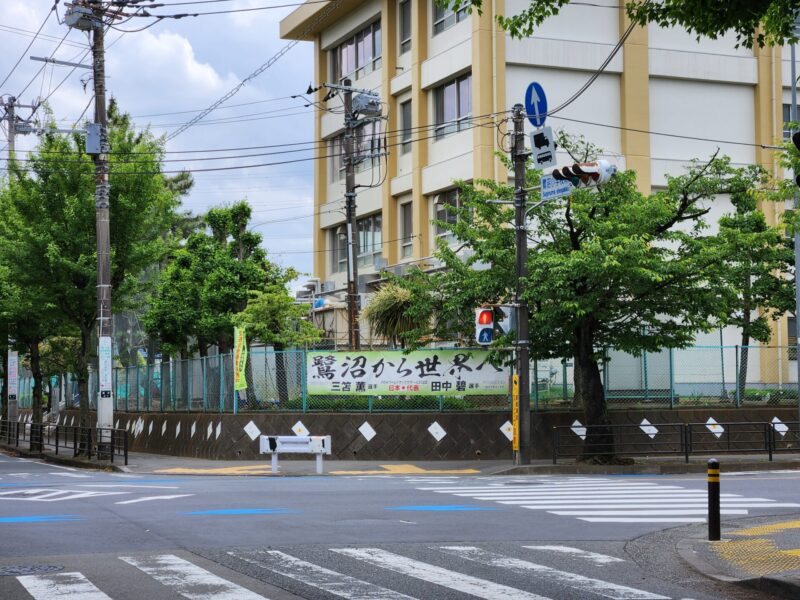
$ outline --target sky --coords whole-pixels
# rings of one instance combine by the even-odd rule
[[[272,261],[308,274],[312,269],[313,165],[310,152],[282,145],[313,142],[313,109],[304,107],[304,100],[289,97],[304,93],[313,77],[312,43],[300,42],[203,121],[167,142],[164,170],[231,167],[301,159],[289,164],[194,173],[195,186],[183,205],[194,213],[246,199],[253,208],[252,228],[264,235],[263,245]],[[108,94],[114,97],[122,110],[132,115],[137,129],[149,128],[157,136],[168,134],[218,100],[290,42],[279,38],[279,21],[294,9],[285,5],[299,0],[217,0],[188,4],[183,0],[162,0],[163,8],[149,10],[155,15],[251,8],[281,4],[284,8],[163,20],[142,31],[132,31],[153,23],[153,19],[135,18],[106,33],[106,70]],[[35,104],[37,98],[45,98],[60,127],[72,128],[86,108],[86,115],[93,115],[91,71],[50,65],[34,78],[44,63],[29,59],[34,56],[91,64],[87,33],[62,25],[65,9],[63,1],[58,4],[57,14],[51,10],[54,0],[2,0],[0,19],[0,81],[10,75],[0,87],[0,94],[16,95],[20,104]],[[39,139],[34,135],[17,135],[17,154],[34,149]],[[242,148],[267,145],[275,148],[188,154],[184,151]],[[188,158],[238,156],[223,160],[192,161]],[[29,50],[23,53],[44,21],[44,26]],[[0,136],[0,148],[6,147],[5,130]],[[21,108],[17,114],[27,117],[31,110]]]

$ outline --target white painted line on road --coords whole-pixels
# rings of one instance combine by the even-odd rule
[[[168,500],[180,498],[185,497],[193,496],[195,494],[179,494],[177,495],[171,495],[155,496],[145,497],[129,500],[117,502],[114,504],[123,505],[144,502],[155,500]]]
[[[91,478],[90,475],[75,473],[50,472],[49,475],[66,477],[75,478]]]
[[[331,551],[363,561],[382,568],[438,585],[488,600],[507,600],[511,598],[518,600],[550,600],[545,597],[515,588],[439,567],[376,548],[338,548]]]
[[[596,523],[703,523],[707,519],[698,517],[686,517],[682,518],[676,517],[614,517],[578,517],[579,520]]]
[[[214,574],[174,555],[156,555],[140,557],[118,557],[123,561],[139,569],[160,583],[172,589],[177,593],[192,600],[266,600],[264,597]]]
[[[619,562],[625,562],[624,559],[599,553],[592,552],[578,548],[565,546],[544,545],[540,546],[523,546],[524,548],[565,554],[583,558],[598,565],[602,565]]]
[[[652,483],[610,483],[606,484],[596,484],[566,485],[555,484],[518,486],[494,484],[475,486],[443,487],[442,486],[417,488],[423,491],[450,492],[501,491],[505,492],[544,491],[558,490],[559,491],[604,490],[649,488],[653,490],[668,489],[685,489],[680,486],[670,485],[663,485]]]
[[[51,468],[55,468],[70,471],[77,471],[78,469],[71,467],[63,466],[50,463],[47,463],[43,461],[33,461],[39,464],[41,464],[46,465]]]
[[[545,579],[581,592],[601,595],[616,600],[671,600],[667,597],[638,589],[584,576],[577,574],[556,569],[498,553],[488,551],[472,546],[444,546],[439,549],[448,554],[484,565],[509,570],[515,573],[527,575],[535,573],[537,579]]]
[[[561,493],[538,493],[534,492],[526,493],[507,494],[483,493],[459,494],[451,494],[455,496],[481,498],[506,498],[510,499],[530,497],[549,498],[602,497],[655,498],[676,498],[696,496],[705,496],[708,492],[692,492],[681,490],[682,491],[648,492],[640,492],[636,491],[626,492],[602,492],[573,494]],[[733,498],[741,498],[744,496],[738,495],[731,495],[725,494],[720,497]]]
[[[663,516],[696,515],[707,515],[707,507],[704,509],[686,509],[668,510],[664,509],[660,510],[637,510],[605,511],[601,510],[597,511],[574,510],[556,511],[547,511],[553,514],[564,516],[623,516],[627,515],[638,516]],[[721,510],[719,514],[726,515],[748,515],[748,510],[730,509]]]
[[[701,502],[706,500],[707,494],[692,496],[682,498],[656,498],[647,497],[643,498],[615,497],[581,498],[543,498],[539,497],[526,499],[522,498],[510,500],[506,499],[501,500],[483,497],[475,497],[476,500],[496,500],[500,504],[517,505],[521,504],[532,505],[542,505],[561,500],[573,504],[591,505],[599,501],[619,504],[634,505],[638,504],[647,505],[652,504],[656,505]],[[741,503],[760,502],[773,504],[774,500],[759,498],[722,498],[721,503],[735,505]]]
[[[310,563],[279,551],[259,551],[259,559],[255,559],[233,552],[228,552],[229,555],[246,562],[271,571],[342,598],[357,600],[415,600],[404,594]]]
[[[633,509],[651,509],[661,507],[668,507],[671,509],[692,509],[707,508],[709,503],[697,501],[695,502],[682,502],[678,503],[672,502],[655,505],[615,503],[614,504],[596,503],[578,503],[560,504],[514,503],[525,508],[544,510],[577,509],[624,509],[628,510]],[[792,503],[745,503],[729,504],[721,503],[721,508],[795,508],[800,506],[800,504]],[[508,504],[508,502],[502,502],[499,504]]]
[[[179,489],[179,486],[171,486],[151,485],[135,484],[77,484],[81,487],[88,487],[111,488],[124,488],[157,489]]]
[[[16,578],[25,588],[28,593],[36,600],[111,600],[111,598],[94,586],[85,576],[78,572],[68,572],[39,575],[32,575],[20,576]]]

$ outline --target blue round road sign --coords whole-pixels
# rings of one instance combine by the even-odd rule
[[[542,86],[536,82],[532,82],[527,88],[525,96],[525,106],[528,119],[533,126],[537,128],[543,126],[547,115],[547,100]]]

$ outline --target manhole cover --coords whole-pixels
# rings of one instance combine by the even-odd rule
[[[0,576],[15,576],[39,574],[61,571],[64,566],[50,565],[10,565],[6,566],[0,566]]]

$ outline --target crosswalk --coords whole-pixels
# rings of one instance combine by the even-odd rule
[[[128,589],[152,589],[153,581],[163,587],[165,597],[181,597],[193,600],[269,600],[262,581],[303,598],[359,600],[424,600],[432,598],[481,598],[485,600],[556,600],[564,598],[627,600],[669,600],[683,595],[669,596],[596,577],[597,564],[604,564],[603,577],[610,579],[630,569],[624,559],[566,546],[517,545],[501,550],[468,544],[425,544],[418,548],[334,547],[310,551],[302,549],[279,550],[275,549],[226,551],[228,565],[248,573],[249,584],[235,583],[189,560],[170,554],[139,556],[120,556],[113,559],[135,568],[132,574],[150,579],[138,585],[126,575]],[[84,573],[71,571],[15,577],[26,595],[3,595],[9,598],[32,598],[36,600],[111,600],[124,594],[118,589],[103,590]],[[565,554],[574,560],[584,559],[582,566],[570,561],[571,571],[560,566]],[[110,579],[97,576],[98,580],[108,583]],[[620,564],[616,572],[610,565]],[[150,592],[152,598],[163,597]]]
[[[598,523],[686,523],[705,522],[707,513],[707,491],[703,489],[691,489],[680,486],[641,481],[573,477],[575,478],[533,480],[516,482],[511,481],[470,485],[443,485],[419,487],[418,490],[450,495],[460,499],[467,498],[546,512],[554,515],[574,517],[584,521]],[[747,516],[752,509],[798,508],[800,504],[780,502],[765,497],[749,497],[724,492],[721,496],[721,515]]]

